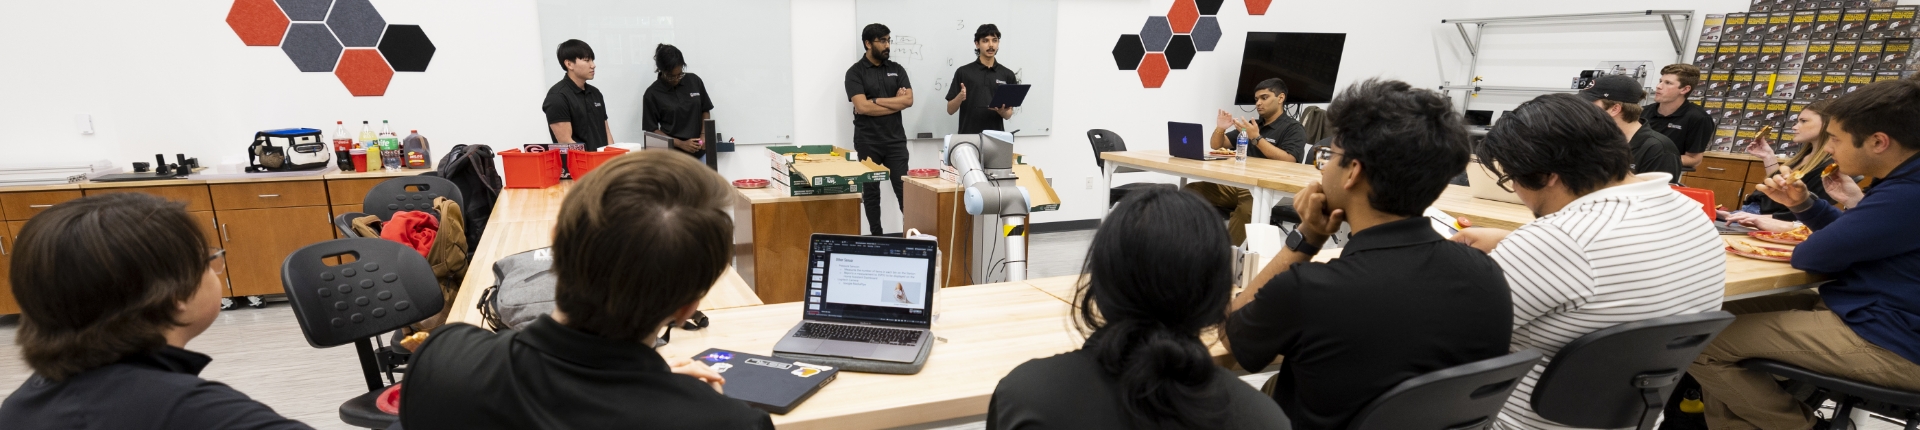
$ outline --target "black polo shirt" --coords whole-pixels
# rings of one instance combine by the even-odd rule
[[[407,430],[463,429],[774,429],[767,414],[719,393],[705,383],[688,376],[671,373],[667,363],[655,350],[635,343],[611,340],[566,327],[543,315],[518,331],[489,332],[471,325],[456,323],[436,329],[412,359],[402,394],[401,421]]]
[[[1508,354],[1513,311],[1511,293],[1498,265],[1486,253],[1447,240],[1434,231],[1428,218],[1415,217],[1379,225],[1354,233],[1338,259],[1325,263],[1297,263],[1260,289],[1252,302],[1227,317],[1225,331],[1232,355],[1243,368],[1256,372],[1284,355],[1273,397],[1298,429],[1342,429],[1371,400],[1406,379],[1436,370]]]
[[[869,101],[895,97],[901,88],[912,88],[907,73],[900,64],[888,60],[879,65],[875,65],[863,56],[846,72],[845,84],[848,100],[857,95],[865,95]],[[907,139],[900,112],[882,116],[854,115],[855,142],[869,144],[904,143]]]
[[[657,79],[643,93],[642,128],[646,131],[658,130],[676,139],[696,139],[701,137],[703,114],[711,111],[714,107],[703,81],[699,76],[686,72],[678,86],[669,86],[664,79]]]
[[[1046,358],[1030,360],[1017,367],[1000,380],[992,395],[986,420],[987,430],[1054,429],[1132,429],[1117,376],[1105,371],[1096,354],[1089,350],[1100,336],[1097,332],[1083,349]],[[1289,430],[1289,422],[1273,401],[1235,376],[1225,368],[1210,365],[1210,382],[1224,394],[1207,407],[1226,412],[1225,422],[1219,428],[1229,430]]]
[[[1645,124],[1664,135],[1673,143],[1680,154],[1699,153],[1705,152],[1714,137],[1715,123],[1705,110],[1688,100],[1671,115],[1660,115],[1658,105],[1647,106],[1641,118]]]
[[[959,134],[976,134],[986,130],[1006,131],[1003,118],[996,112],[992,110],[990,104],[997,88],[1004,84],[1019,84],[1018,79],[1014,72],[999,61],[990,68],[977,60],[957,68],[953,79],[954,85],[950,85],[945,100],[950,101],[957,97],[963,83],[968,93],[968,97],[957,110]]]
[[[1632,136],[1629,142],[1634,159],[1633,173],[1662,172],[1672,174],[1671,183],[1679,184],[1681,165],[1676,147],[1668,137],[1653,130],[1651,126],[1642,124]]]
[[[573,142],[585,144],[587,150],[594,151],[605,146],[610,142],[607,132],[605,103],[603,95],[597,88],[589,84],[583,87],[574,85],[571,79],[565,78],[551,87],[546,96],[542,107],[549,125],[564,122],[571,123]],[[555,144],[560,142],[557,136],[553,136],[550,127],[547,132]]]
[[[152,352],[132,354],[115,363],[86,371],[58,383],[34,373],[0,405],[0,427],[16,430],[70,429],[312,429],[308,425],[284,418],[268,407],[221,383],[202,379],[197,376],[212,360],[208,356],[174,347],[166,346]]]
[[[1260,139],[1267,141],[1290,154],[1297,160],[1302,156],[1301,152],[1307,142],[1304,127],[1296,120],[1282,113],[1275,121],[1258,123]],[[1249,140],[1249,156],[1261,158],[1273,158],[1264,153],[1256,143]],[[1237,127],[1225,133],[1229,145],[1236,144],[1241,131]],[[1257,118],[1256,121],[1265,121]]]

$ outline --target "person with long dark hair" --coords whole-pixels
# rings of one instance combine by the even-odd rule
[[[1214,363],[1200,334],[1217,329],[1224,318],[1232,287],[1230,247],[1217,213],[1201,198],[1167,186],[1128,194],[1103,221],[1091,244],[1075,299],[1074,322],[1087,338],[1081,350],[1023,363],[1000,381],[990,402],[987,429],[1024,430],[1068,428],[1141,429],[1289,429],[1288,419],[1273,402]]]
[[[707,143],[702,139],[706,132],[704,119],[710,119],[713,106],[710,93],[698,75],[685,72],[687,65],[684,55],[680,49],[671,44],[658,44],[654,56],[657,78],[643,93],[642,128],[648,131],[666,135],[672,138],[672,148],[699,157]]]

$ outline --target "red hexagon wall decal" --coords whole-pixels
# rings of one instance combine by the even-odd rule
[[[1170,68],[1164,53],[1149,53],[1143,59],[1137,71],[1144,88],[1160,88],[1168,75]]]
[[[1199,12],[1194,0],[1176,0],[1167,15],[1169,22],[1174,33],[1190,33],[1199,17]]]
[[[1249,15],[1264,15],[1271,4],[1272,0],[1245,0],[1245,2]]]
[[[235,0],[225,21],[247,46],[278,46],[290,24],[290,20],[273,0]]]
[[[377,49],[348,49],[342,54],[340,62],[333,72],[353,96],[383,96],[394,72]]]

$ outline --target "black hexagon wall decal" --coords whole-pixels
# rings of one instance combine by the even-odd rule
[[[1178,70],[1188,68],[1195,56],[1196,52],[1192,36],[1183,34],[1173,36],[1165,50],[1165,54],[1167,58],[1170,68]]]
[[[436,49],[419,25],[389,25],[384,36],[379,43],[379,50],[395,72],[425,72]]]
[[[1222,35],[1222,31],[1216,16],[1203,16],[1197,21],[1192,33],[1195,47],[1202,52],[1209,52],[1214,50],[1218,43]]]
[[[283,51],[301,72],[332,72],[342,52],[343,48],[324,24],[314,23],[294,23],[289,28],[281,45]]]
[[[1140,35],[1127,34],[1120,36],[1112,51],[1113,57],[1119,70],[1136,70],[1145,54]]]
[[[1221,8],[1225,0],[1195,0],[1201,15],[1217,15]]]
[[[384,19],[368,0],[336,0],[326,20],[327,25],[338,38],[340,43],[348,47],[376,47],[386,26]]]
[[[1164,16],[1153,16],[1148,18],[1140,34],[1146,51],[1151,52],[1162,52],[1173,35],[1169,20]]]
[[[325,20],[333,0],[275,0],[291,21],[320,21]]]

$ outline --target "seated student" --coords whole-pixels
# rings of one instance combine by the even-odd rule
[[[1503,187],[1509,186],[1538,218],[1514,231],[1470,227],[1453,239],[1490,253],[1504,271],[1512,296],[1512,350],[1536,349],[1550,357],[1566,344],[1585,334],[1618,324],[1665,316],[1718,310],[1723,296],[1726,257],[1715,229],[1701,212],[1699,204],[1670,188],[1668,173],[1630,174],[1631,155],[1620,127],[1572,93],[1535,97],[1502,117],[1475,153]],[[1536,416],[1529,407],[1532,390],[1546,363],[1541,362],[1528,373],[1505,406],[1497,426],[1510,429],[1567,428]]]
[[[1592,86],[1577,93],[1604,111],[1628,138],[1628,146],[1633,156],[1632,171],[1636,173],[1662,172],[1670,175],[1670,181],[1677,184],[1680,176],[1681,166],[1679,151],[1669,137],[1640,122],[1643,109],[1639,102],[1645,97],[1638,80],[1622,75],[1607,75],[1596,79]]]
[[[1715,428],[1803,429],[1815,426],[1814,411],[1782,390],[1768,374],[1739,368],[1738,361],[1751,358],[1773,359],[1829,375],[1900,390],[1920,390],[1920,312],[1920,225],[1911,221],[1920,208],[1920,125],[1912,120],[1920,115],[1920,81],[1880,81],[1837,99],[1826,110],[1827,151],[1838,166],[1838,173],[1881,178],[1856,206],[1844,212],[1811,196],[1803,180],[1775,174],[1760,186],[1769,197],[1793,210],[1796,217],[1816,233],[1793,250],[1792,267],[1833,277],[1815,293],[1775,295],[1726,303],[1737,319],[1711,342],[1689,370],[1702,385],[1708,424]]]
[[[1114,208],[1096,233],[1086,259],[1086,272],[1076,298],[1076,324],[1091,332],[1081,350],[1026,362],[1001,380],[991,400],[987,421],[988,429],[1023,430],[1096,428],[1105,429],[1288,429],[1286,417],[1272,401],[1225,369],[1215,365],[1199,335],[1220,325],[1231,294],[1231,252],[1216,214],[1201,198],[1167,187],[1131,193]]]
[[[709,429],[773,428],[767,414],[719,393],[725,379],[699,362],[680,357],[664,358],[651,347],[669,321],[686,320],[728,265],[733,226],[728,210],[734,195],[726,181],[695,159],[669,151],[647,151],[614,158],[577,183],[563,201],[554,231],[555,311],[516,331],[492,333],[467,324],[453,324],[434,330],[413,358],[402,394],[401,419],[406,429],[656,428]]]
[[[1285,247],[1233,302],[1225,330],[1228,349],[1243,368],[1257,372],[1284,355],[1272,396],[1298,429],[1342,429],[1370,402],[1400,382],[1432,371],[1507,354],[1512,304],[1498,265],[1483,253],[1445,240],[1421,214],[1444,192],[1451,178],[1468,164],[1468,134],[1447,98],[1402,82],[1370,80],[1350,87],[1332,103],[1327,116],[1337,131],[1327,156],[1319,161],[1322,181],[1309,184],[1294,201],[1302,222]],[[1351,224],[1351,238],[1337,259],[1324,264],[1308,262],[1344,221]]]
[[[22,310],[17,340],[21,356],[34,373],[0,405],[0,427],[15,429],[311,429],[307,425],[281,417],[273,410],[224,384],[197,377],[212,358],[183,348],[219,318],[225,251],[212,247],[183,205],[149,194],[117,193],[66,201],[37,215],[23,227],[12,249],[12,293]]]
[[[1765,170],[1770,175],[1780,172],[1782,167],[1797,170],[1802,167],[1808,167],[1809,172],[1801,178],[1808,183],[1822,182],[1820,173],[1828,166],[1832,164],[1831,159],[1814,166],[1801,166],[1814,160],[1814,154],[1824,153],[1824,124],[1822,112],[1830,105],[1831,99],[1816,101],[1801,110],[1795,120],[1793,142],[1800,147],[1794,157],[1783,161],[1773,151],[1772,140],[1765,136],[1757,137],[1744,148],[1748,153],[1762,159]],[[1785,207],[1767,198],[1764,193],[1756,191],[1744,197],[1739,212],[1764,215],[1791,214]],[[1834,196],[1823,187],[1810,190],[1824,201],[1834,202]]]
[[[1209,142],[1213,149],[1235,150],[1238,138],[1245,134],[1249,142],[1248,156],[1294,162],[1304,155],[1300,153],[1308,142],[1304,127],[1297,121],[1283,112],[1287,91],[1285,80],[1271,78],[1257,84],[1254,93],[1258,118],[1236,119],[1223,110],[1218,111],[1216,128],[1212,132]],[[1199,194],[1214,206],[1229,215],[1228,228],[1231,244],[1237,246],[1245,240],[1245,225],[1250,222],[1252,211],[1272,209],[1252,207],[1252,193],[1247,189],[1207,182],[1194,182],[1187,185],[1187,189]]]

